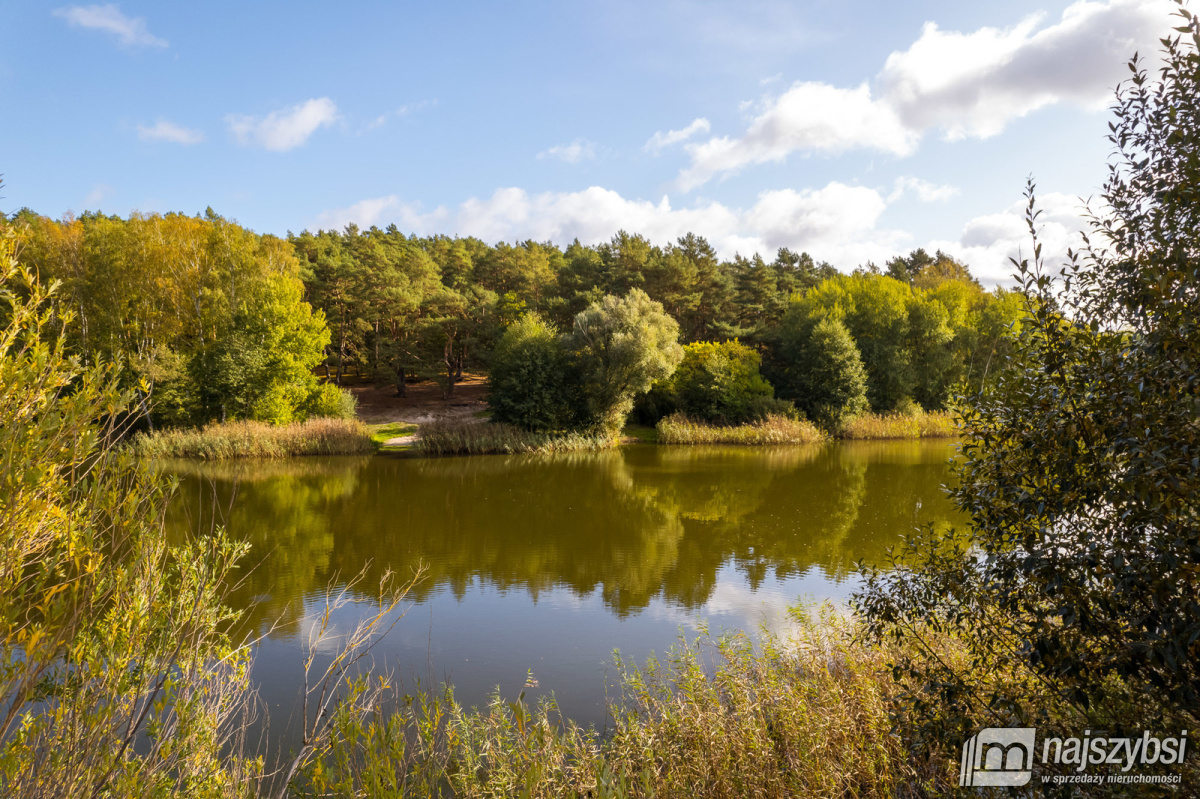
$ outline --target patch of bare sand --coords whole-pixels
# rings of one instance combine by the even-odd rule
[[[381,424],[394,422],[421,424],[436,420],[461,418],[465,420],[488,407],[484,399],[487,389],[486,377],[476,373],[464,373],[464,380],[456,385],[453,398],[443,399],[440,387],[434,380],[408,384],[404,397],[396,396],[395,386],[377,387],[370,383],[350,384],[344,386],[358,398],[358,418],[366,424]],[[388,445],[409,437],[403,436],[387,441]]]

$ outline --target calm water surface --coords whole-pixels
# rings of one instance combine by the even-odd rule
[[[505,696],[516,696],[531,669],[543,692],[553,691],[566,716],[603,725],[606,678],[611,682],[613,649],[636,659],[669,649],[682,630],[779,628],[786,623],[786,607],[800,598],[844,600],[854,588],[854,562],[883,562],[885,550],[916,525],[960,522],[940,487],[949,480],[953,443],[937,442],[870,442],[772,449],[631,446],[608,452],[551,456],[488,456],[438,459],[346,458],[227,464],[172,464],[182,483],[170,511],[176,529],[210,529],[214,521],[253,545],[233,598],[251,632],[265,636],[256,655],[254,677],[270,710],[272,727],[286,730],[302,685],[302,656],[309,633],[323,606],[325,588],[367,569],[364,587],[375,585],[386,568],[405,576],[422,563],[427,575],[408,597],[407,614],[374,652],[375,661],[392,668],[406,683],[451,681],[461,702],[480,705],[497,686]],[[334,619],[340,630],[350,628],[365,609],[351,605]]]

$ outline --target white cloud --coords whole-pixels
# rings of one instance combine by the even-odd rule
[[[319,128],[332,125],[339,117],[338,110],[334,102],[327,97],[312,99],[294,106],[272,112],[262,119],[246,115],[227,115],[226,121],[240,144],[255,143],[269,150],[284,151],[300,146]]]
[[[440,209],[429,214],[421,214],[418,205],[402,203],[397,195],[388,195],[382,197],[365,199],[346,208],[323,212],[317,216],[314,227],[323,229],[340,230],[352,223],[364,229],[374,226],[384,226],[394,222],[406,230],[433,230],[439,221],[445,218],[445,211]]]
[[[99,207],[102,202],[113,194],[114,190],[112,186],[105,184],[96,184],[85,197],[83,201],[84,208],[88,210],[93,210]]]
[[[680,130],[672,130],[665,133],[658,131],[645,143],[643,150],[656,154],[666,147],[685,141],[695,135],[709,132],[711,128],[709,121],[704,118],[698,118]]]
[[[577,139],[568,144],[554,146],[537,154],[537,159],[555,159],[571,164],[575,164],[585,160],[593,160],[596,156],[596,144],[584,139]]]
[[[608,241],[619,229],[639,233],[662,245],[692,231],[705,236],[722,257],[759,252],[769,257],[781,246],[799,249],[848,269],[870,259],[881,261],[910,245],[910,236],[901,232],[876,228],[887,202],[876,190],[833,182],[820,189],[764,191],[749,208],[732,208],[716,202],[698,203],[688,208],[674,208],[667,196],[656,202],[626,198],[614,191],[594,186],[581,191],[532,194],[515,187],[499,189],[488,198],[471,198],[454,209],[439,208],[427,214],[391,195],[361,202],[344,209],[331,210],[316,218],[320,227],[339,227],[352,220],[362,226],[392,222],[419,234],[444,233],[475,236],[487,241],[550,240],[564,245],[576,238],[587,245]]]
[[[1062,103],[1102,109],[1111,98],[1111,89],[1128,75],[1126,64],[1135,52],[1154,53],[1158,40],[1172,24],[1171,3],[1160,0],[1111,0],[1097,3],[1084,0],[1067,7],[1058,23],[1040,29],[1041,15],[1030,16],[1009,29],[983,28],[971,33],[942,31],[933,23],[926,24],[919,39],[905,52],[891,53],[876,83],[908,127],[917,130],[940,129],[949,141],[969,137],[986,138],[1000,133],[1009,122],[1045,106]]]
[[[185,145],[193,145],[204,141],[204,135],[199,131],[189,129],[164,120],[160,120],[153,126],[149,127],[141,125],[137,126],[138,138],[143,141],[159,141],[175,143]]]
[[[938,185],[922,179],[910,176],[902,176],[896,179],[892,193],[886,198],[889,204],[899,200],[909,192],[915,192],[919,200],[926,203],[945,201],[961,193],[958,188],[950,185]]]
[[[701,185],[719,173],[735,172],[748,165],[782,161],[791,153],[797,151],[836,153],[856,148],[869,148],[906,156],[915,148],[919,135],[905,126],[889,105],[876,101],[866,83],[852,90],[839,89],[825,83],[796,83],[753,121],[741,138],[719,137],[687,146],[693,162],[679,175],[679,186],[686,191]]]
[[[400,116],[404,116],[421,111],[429,107],[437,106],[438,100],[435,98],[431,99],[424,99],[416,103],[403,105],[397,108],[395,113]]]
[[[69,6],[56,9],[52,12],[55,16],[65,19],[70,25],[107,32],[117,36],[122,46],[129,47],[148,47],[165,48],[169,46],[167,41],[150,33],[143,18],[129,18],[124,15],[116,4],[107,5]]]
[[[1067,8],[1058,22],[1041,28],[1042,16],[1029,16],[1007,30],[987,27],[968,33],[944,31],[929,22],[909,50],[892,53],[872,83],[848,89],[823,83],[799,82],[777,97],[763,98],[760,111],[741,137],[720,136],[687,147],[693,162],[680,173],[679,184],[686,191],[720,174],[735,172],[749,165],[782,161],[794,152],[835,154],[850,149],[870,149],[899,156],[912,154],[923,135],[936,129],[948,140],[998,135],[1011,121],[1048,105],[1068,103],[1088,108],[1103,107],[1111,96],[1111,89],[1128,74],[1125,65],[1134,52],[1151,53],[1173,22],[1169,0],[1080,0]]]
[[[1032,243],[1025,219],[1026,201],[1020,200],[1000,212],[976,217],[966,222],[958,241],[933,241],[925,246],[929,251],[940,249],[968,264],[973,274],[985,284],[1011,284],[1015,268],[1010,259],[1032,258]],[[1038,220],[1038,231],[1044,261],[1051,268],[1064,259],[1068,248],[1078,249],[1081,243],[1079,233],[1087,228],[1082,216],[1083,206],[1078,197],[1060,193],[1045,193],[1037,196],[1037,207],[1042,213]]]
[[[401,105],[393,110],[380,115],[365,125],[360,132],[366,132],[377,129],[387,123],[391,117],[403,117],[418,113],[429,107],[437,106],[438,102],[436,98],[431,99],[424,99],[416,103]]]

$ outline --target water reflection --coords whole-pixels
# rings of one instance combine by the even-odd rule
[[[413,595],[417,602],[445,589],[461,602],[473,585],[523,592],[533,601],[565,590],[580,598],[597,593],[610,613],[622,620],[658,601],[693,611],[711,600],[722,570],[732,567],[751,593],[766,580],[815,575],[831,587],[845,580],[856,561],[879,562],[899,535],[922,523],[948,525],[956,518],[941,489],[951,448],[944,442],[890,442],[762,449],[633,446],[610,452],[561,455],[424,459],[369,458],[308,459],[236,464],[168,464],[182,483],[169,515],[174,528],[207,529],[219,523],[252,544],[252,554],[232,597],[250,629],[261,633],[280,619],[293,632],[306,597],[367,567],[366,585],[374,585],[385,568],[406,575],[423,563],[428,573]]]

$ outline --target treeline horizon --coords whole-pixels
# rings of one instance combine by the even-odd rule
[[[346,415],[346,399],[323,387],[343,384],[348,371],[394,386],[401,396],[412,377],[437,380],[448,398],[465,369],[488,371],[491,354],[507,327],[531,313],[559,332],[569,332],[576,316],[607,296],[623,297],[640,289],[677,323],[680,344],[739,341],[760,353],[764,374],[785,398],[805,407],[786,354],[821,316],[845,328],[863,364],[870,410],[886,413],[914,402],[928,410],[944,408],[953,390],[979,390],[1021,310],[1020,294],[1000,287],[985,292],[966,265],[939,251],[932,255],[921,249],[845,273],[804,253],[781,247],[770,262],[758,254],[721,260],[705,237],[690,233],[663,247],[621,230],[603,244],[487,243],[477,238],[404,234],[396,226],[291,232],[286,239],[248,230],[208,209],[204,215],[132,213],[128,218],[92,212],[56,221],[23,208],[5,223],[26,230],[21,259],[47,281],[62,281],[57,306],[75,315],[64,331],[84,357],[124,358],[135,377],[147,383],[146,421],[169,425],[202,424],[216,419],[253,418],[282,423],[318,414]],[[313,370],[328,380],[317,386]]]

